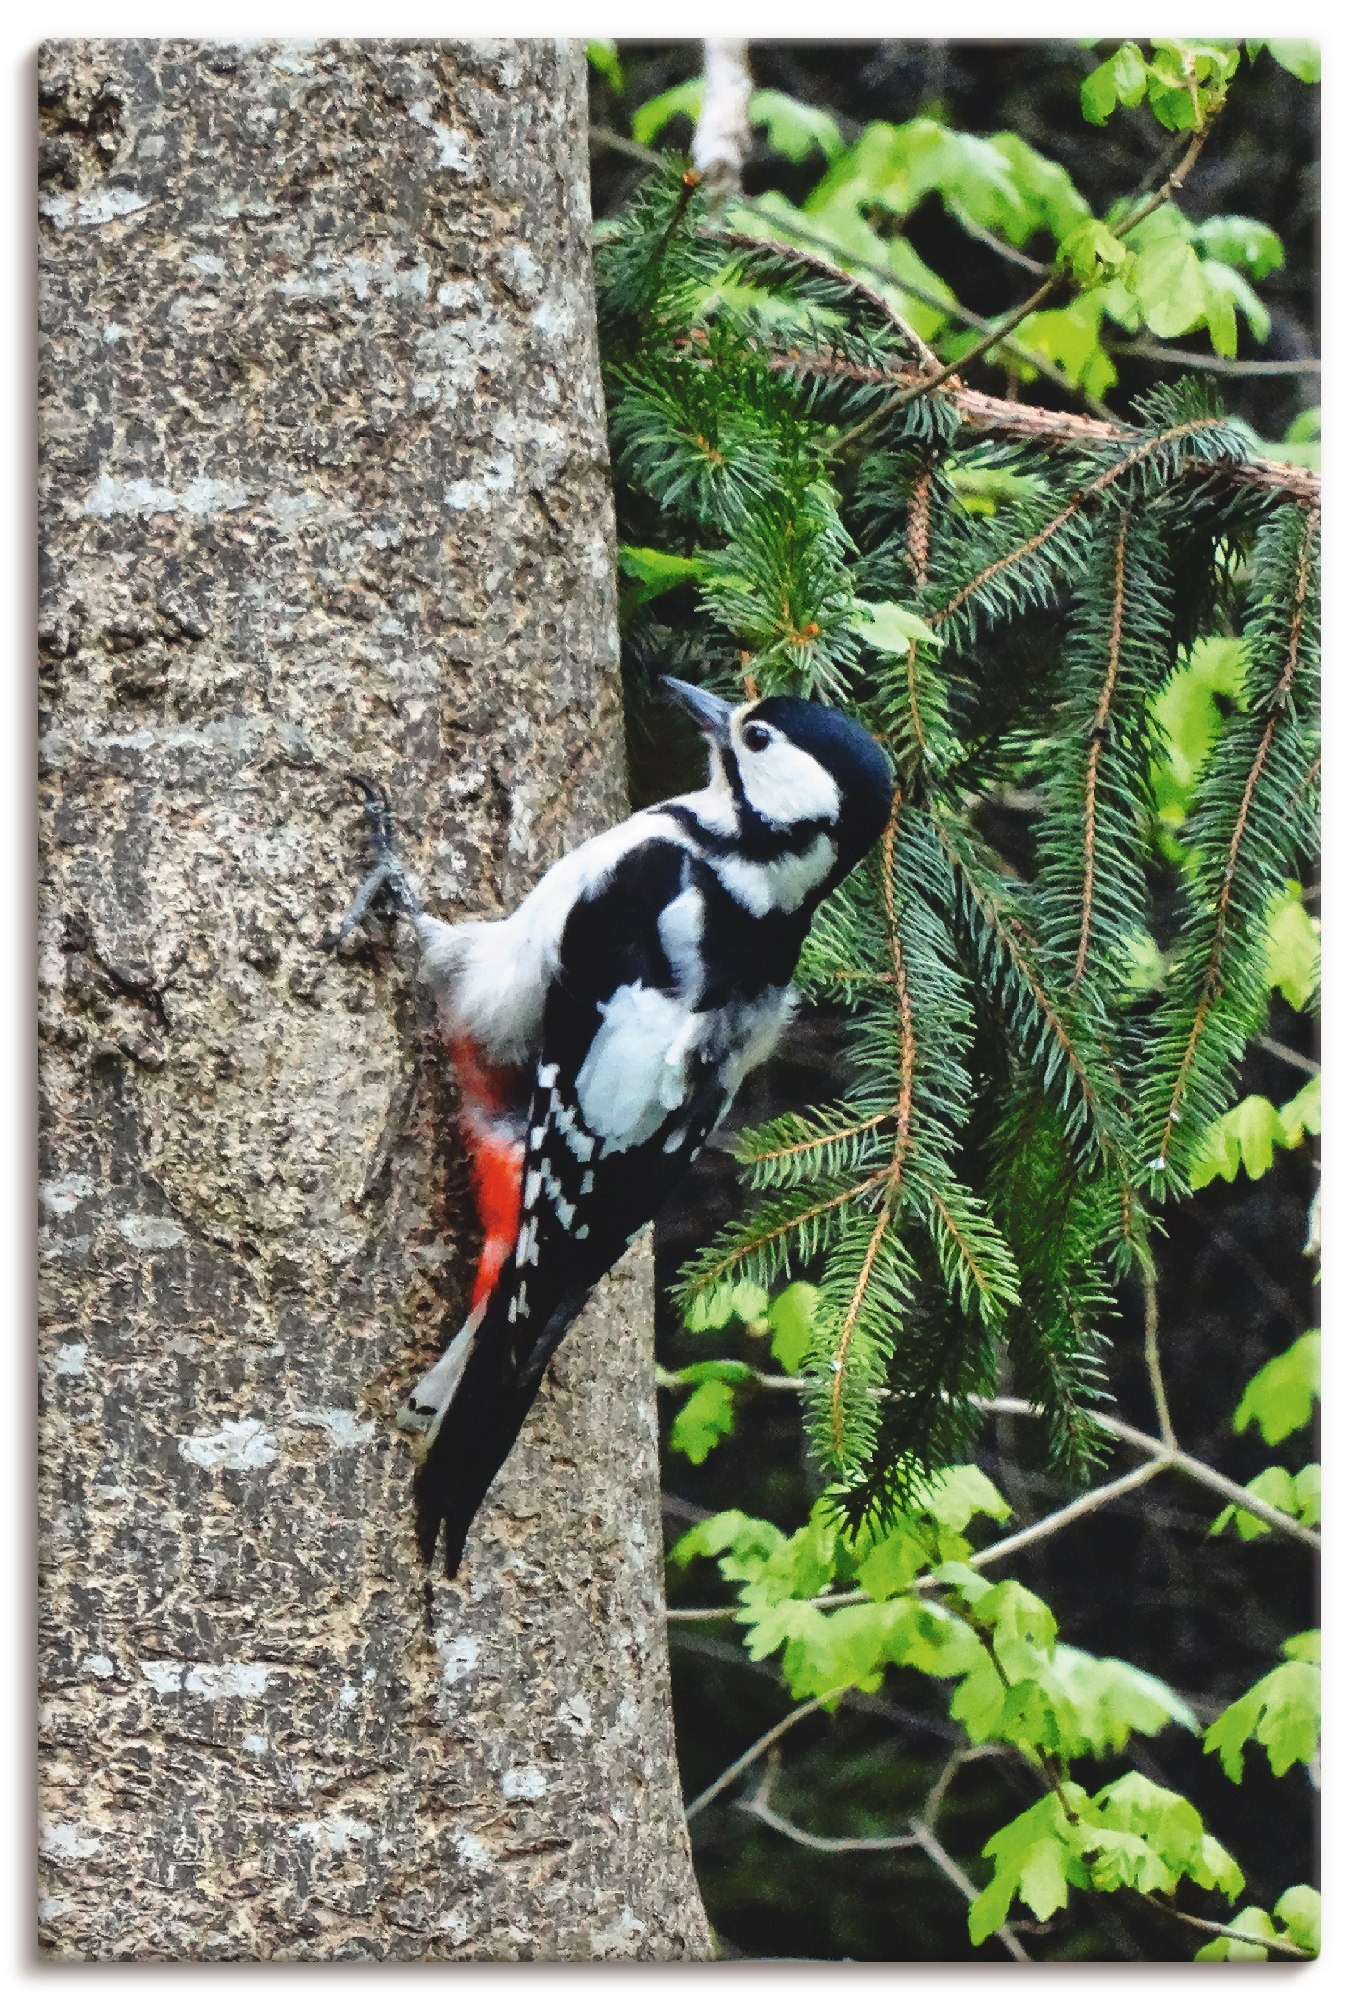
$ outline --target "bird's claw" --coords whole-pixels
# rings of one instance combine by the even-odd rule
[[[344,776],[362,792],[370,851],[376,863],[360,885],[335,934],[332,948],[338,948],[353,932],[383,895],[395,911],[413,919],[421,914],[421,904],[398,859],[390,802],[382,786],[362,773],[351,771]]]

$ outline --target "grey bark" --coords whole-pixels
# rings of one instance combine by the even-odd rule
[[[457,1585],[435,1582],[429,1619],[409,1518],[409,1456],[393,1413],[460,1314],[473,1233],[444,1069],[408,956],[370,938],[340,958],[326,944],[364,860],[350,767],[383,776],[431,908],[447,916],[501,912],[561,851],[625,812],[609,502],[589,268],[582,61],[567,44],[49,43],[42,58],[42,1027],[41,1786],[44,1949],[69,1958],[666,1958],[708,1953],[677,1790],[663,1641],[648,1257],[635,1249],[573,1331],[479,1526]]]

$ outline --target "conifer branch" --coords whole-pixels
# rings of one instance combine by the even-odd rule
[[[1220,427],[1221,419],[1215,416],[1198,417],[1144,438],[1120,459],[1108,466],[1085,487],[1079,491],[1039,530],[1023,543],[988,565],[957,592],[949,602],[926,616],[926,623],[937,624],[952,616],[969,597],[1003,571],[1035,552],[1086,506],[1158,450],[1187,436]]]
[[[966,427],[993,436],[1055,450],[1084,447],[1142,436],[1133,426],[1111,419],[1097,419],[988,395],[980,391],[953,386],[941,394]],[[1210,466],[1191,461],[1185,472],[1203,477],[1210,473],[1228,481],[1316,505],[1320,492],[1320,477],[1309,469],[1251,456]],[[869,365],[834,353],[798,348],[768,355],[770,370],[803,373],[857,382],[867,386],[916,386],[922,378],[912,369]]]
[[[742,1165],[753,1167],[818,1151],[875,1129],[896,1114],[892,1111],[884,1111],[854,1124],[787,1145],[751,1152],[742,1151],[739,1157]]]
[[[914,1093],[916,1050],[914,1019],[896,908],[895,887],[896,842],[902,794],[896,790],[881,847],[881,862],[885,924],[897,1006],[900,1039],[899,1074],[894,1151],[886,1173],[883,1206],[870,1241],[843,1321],[833,1362],[829,1416],[833,1454],[839,1459],[844,1447],[843,1389],[849,1346],[893,1212],[907,1151],[911,1144],[911,1119]]]
[[[1125,603],[1127,540],[1130,515],[1125,510],[1115,543],[1114,590],[1107,670],[1090,735],[1085,784],[1083,839],[1082,843],[1083,871],[1079,931],[1071,989],[1073,996],[1078,990],[1084,976],[1092,926],[1096,859],[1096,789],[1100,758],[1107,735],[1108,721],[1119,670]]]
[[[891,1204],[885,1199],[871,1238],[841,1328],[831,1368],[832,1378],[829,1415],[833,1455],[841,1457],[844,1447],[843,1387],[847,1357],[854,1329],[862,1311],[870,1280],[892,1217]]]
[[[750,1240],[739,1244],[715,1264],[698,1272],[688,1281],[685,1290],[691,1297],[721,1280],[727,1272],[757,1253],[821,1216],[839,1209],[852,1200],[863,1195],[887,1178],[890,1168],[881,1168],[855,1184],[781,1222],[775,1227]]]
[[[1309,509],[1300,553],[1288,639],[1282,672],[1269,700],[1269,715],[1246,780],[1226,854],[1195,1012],[1174,1080],[1157,1155],[1160,1167],[1168,1162],[1182,1099],[1208,1019],[1220,996],[1223,957],[1236,888],[1242,847],[1259,791],[1261,779],[1296,675],[1307,598],[1311,587],[1312,548],[1319,520],[1319,510]]]

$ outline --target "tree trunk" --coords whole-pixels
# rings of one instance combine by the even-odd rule
[[[566,44],[103,42],[49,43],[42,58],[43,832],[42,1914],[45,1949],[69,1958],[667,1958],[708,1954],[678,1795],[663,1643],[648,1256],[634,1249],[571,1334],[474,1535],[459,1583],[426,1590],[411,1531],[409,1453],[392,1417],[459,1315],[474,1241],[447,1080],[407,946],[365,942],[339,958],[326,945],[365,860],[351,768],[387,781],[407,854],[438,914],[501,913],[560,852],[625,813],[609,494],[592,307],[581,56]]]

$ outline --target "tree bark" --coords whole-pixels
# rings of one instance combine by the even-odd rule
[[[607,457],[592,316],[582,60],[566,43],[49,43],[42,57],[42,1029],[41,1786],[44,1949],[67,1958],[664,1958],[708,1955],[674,1769],[662,1620],[648,1255],[635,1248],[570,1335],[452,1585],[425,1586],[411,1532],[408,1449],[392,1421],[405,1391],[460,1318],[473,1233],[445,1072],[406,945],[327,949],[365,857],[349,768],[383,777],[430,908],[446,916],[503,912],[560,852],[625,813]]]

